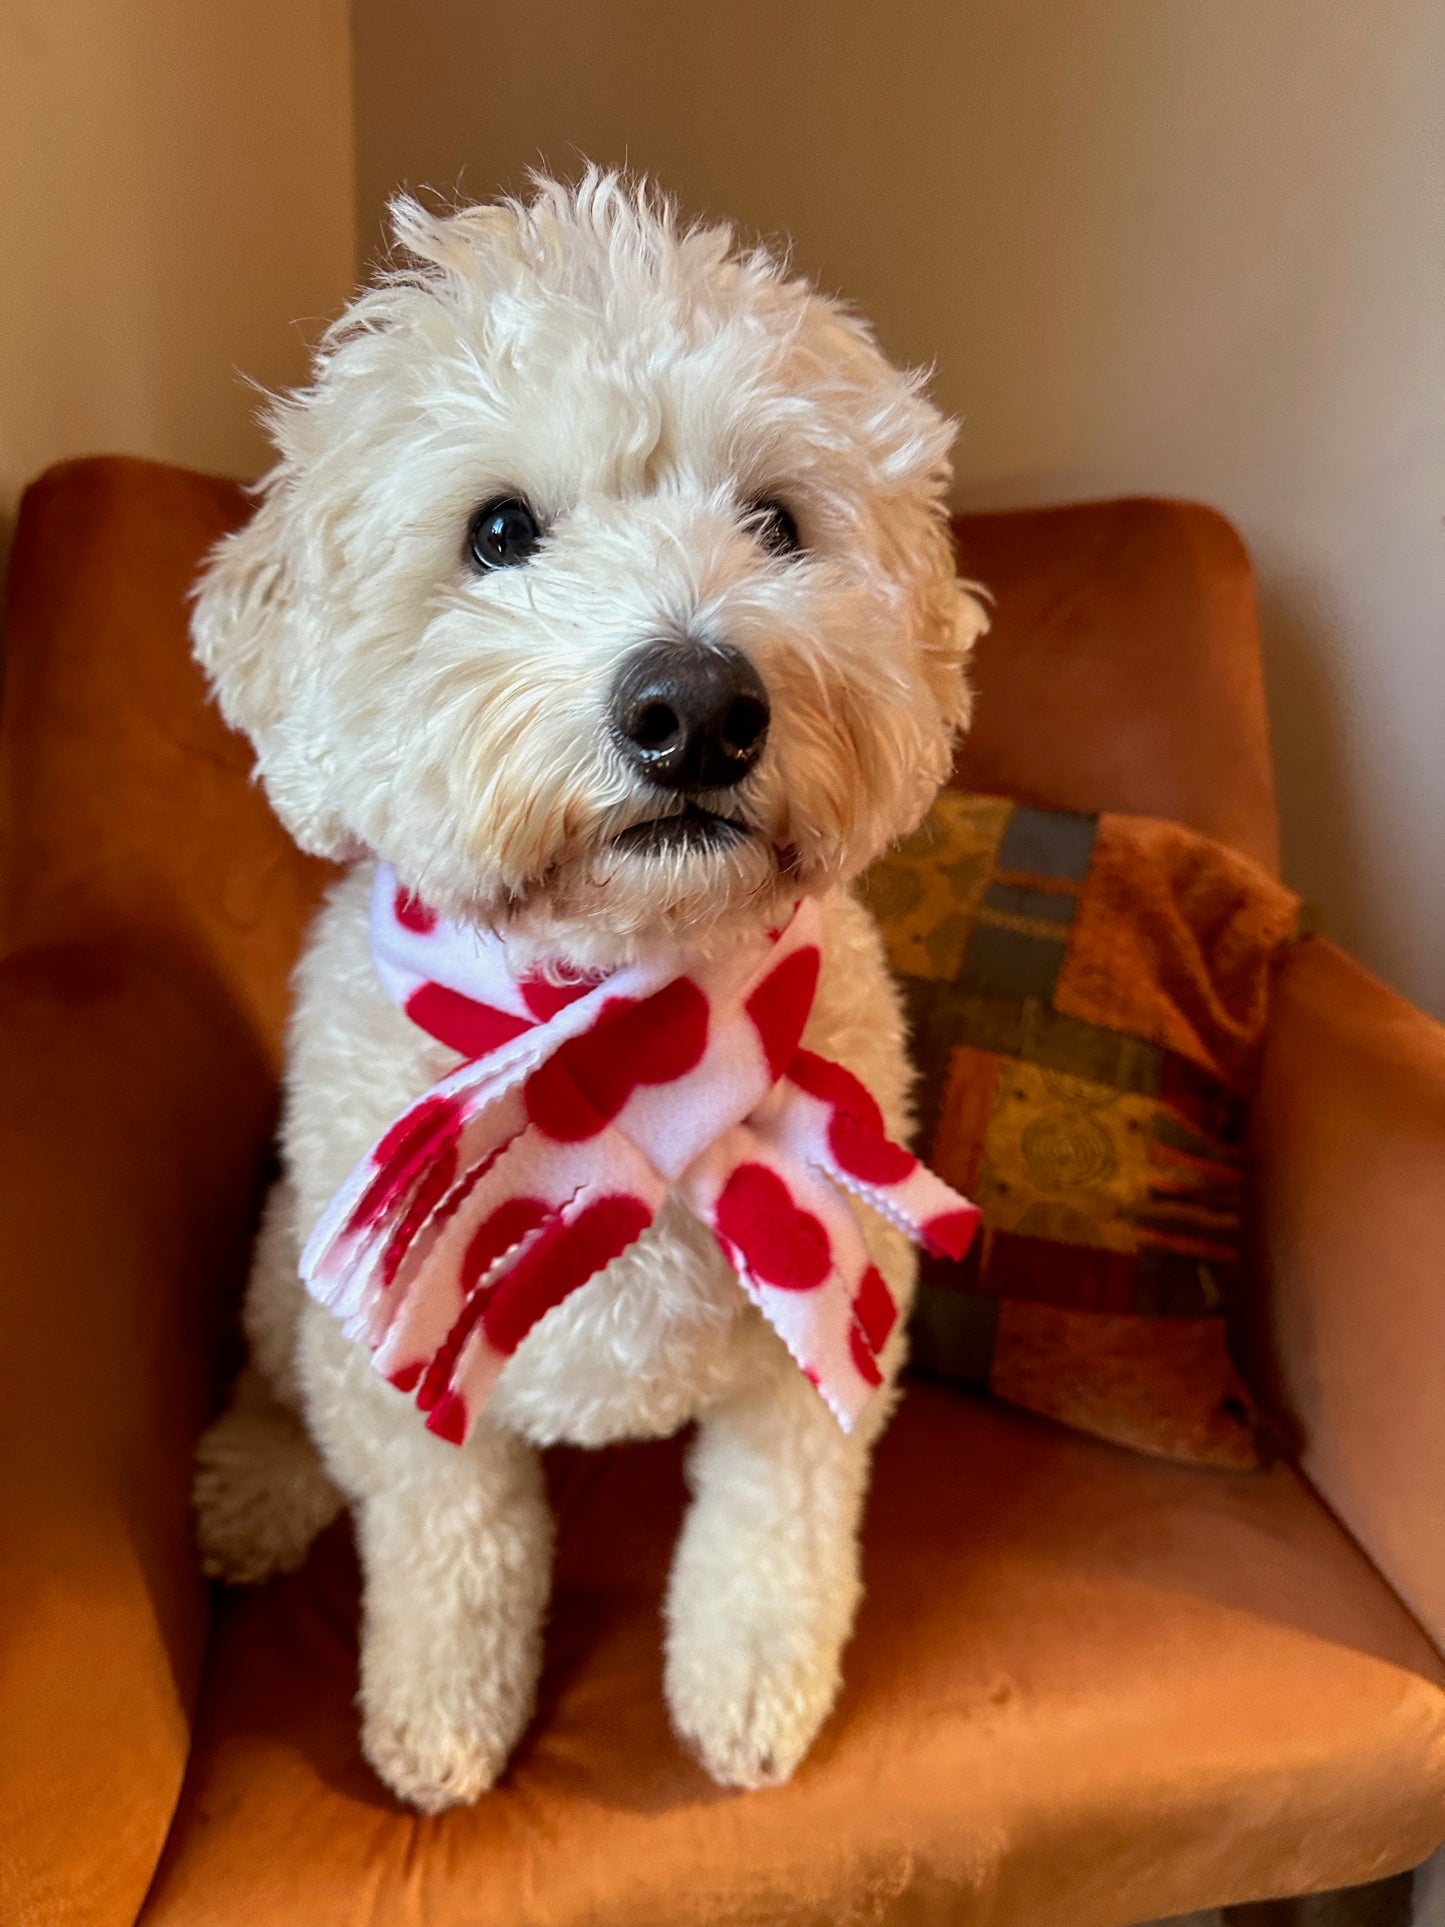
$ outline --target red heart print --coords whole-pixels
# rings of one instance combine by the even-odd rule
[[[424,982],[405,999],[404,1010],[414,1023],[470,1061],[485,1056],[532,1027],[527,1020],[491,1007],[434,982]]]
[[[604,1005],[592,1029],[566,1042],[528,1081],[525,1092],[529,1118],[546,1135],[559,1142],[576,1142],[595,1135],[620,1113],[636,1087],[667,1084],[684,1076],[700,1062],[708,1042],[709,1004],[704,992],[688,978],[681,976],[641,1002],[615,998]]]
[[[436,912],[427,907],[418,897],[399,886],[394,894],[393,909],[395,920],[406,930],[417,935],[429,935],[435,928],[438,920]]]
[[[801,1089],[833,1108],[828,1128],[828,1145],[841,1170],[865,1183],[883,1188],[903,1181],[913,1173],[917,1159],[887,1137],[880,1108],[862,1082],[841,1065],[807,1050],[796,1050],[788,1066],[788,1075]]]
[[[743,1265],[758,1281],[785,1290],[809,1291],[823,1284],[832,1269],[832,1254],[827,1232],[820,1220],[799,1206],[781,1178],[764,1164],[746,1163],[735,1168],[720,1197],[714,1215],[717,1234],[739,1255]]]
[[[652,1211],[644,1200],[623,1192],[594,1199],[569,1223],[553,1220],[488,1297],[481,1318],[490,1345],[509,1356],[544,1315],[629,1247],[652,1221]]]
[[[820,952],[812,945],[795,950],[755,988],[744,1006],[759,1035],[771,1075],[776,1081],[796,1050],[814,1000],[820,965]]]

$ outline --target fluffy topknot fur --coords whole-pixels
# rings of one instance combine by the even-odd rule
[[[953,428],[922,394],[922,377],[893,370],[864,324],[723,226],[689,227],[648,187],[591,169],[575,187],[539,179],[532,197],[434,215],[404,197],[391,210],[403,264],[382,276],[323,338],[311,387],[275,402],[268,421],[280,453],[252,523],[219,546],[198,592],[194,636],[228,719],[251,735],[272,802],[304,848],[332,857],[370,849],[441,908],[556,927],[587,944],[600,913],[616,936],[775,912],[779,896],[846,880],[919,819],[947,771],[954,730],[968,719],[963,659],[983,624],[978,605],[957,582],[942,512]],[[618,658],[643,641],[672,638],[732,643],[753,658],[773,700],[769,753],[737,799],[757,834],[719,860],[681,852],[617,855],[609,839],[655,811],[606,728],[606,700]],[[498,495],[522,495],[543,520],[546,544],[525,568],[480,577],[463,558],[468,516]],[[745,519],[750,503],[783,499],[802,532],[801,558],[773,558]]]

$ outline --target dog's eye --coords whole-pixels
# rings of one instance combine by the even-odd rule
[[[474,566],[485,571],[520,565],[529,559],[539,544],[542,532],[535,515],[524,501],[514,496],[489,502],[474,514],[468,526],[467,553]]]
[[[777,556],[788,556],[798,554],[802,547],[795,517],[782,502],[771,499],[750,504],[747,515],[755,533],[764,546]]]

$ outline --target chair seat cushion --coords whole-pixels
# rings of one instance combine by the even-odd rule
[[[396,1927],[689,1927],[689,1923],[943,1922],[1008,1927],[1103,1927],[1216,1902],[1349,1884],[1420,1861],[1445,1832],[1445,1698],[1440,1660],[1398,1602],[1291,1469],[1226,1474],[1147,1459],[936,1387],[913,1385],[880,1449],[865,1538],[867,1591],[838,1708],[792,1784],[752,1795],[720,1791],[676,1747],[661,1698],[661,1594],[684,1499],[679,1442],[554,1455],[550,1469],[559,1524],[557,1585],[539,1711],[502,1784],[472,1809],[423,1820],[397,1806],[357,1753],[354,1557],[344,1525],[327,1536],[302,1574],[220,1601],[189,1777],[144,1927],[300,1927],[359,1922]]]

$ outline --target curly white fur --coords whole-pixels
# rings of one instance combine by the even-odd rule
[[[383,1780],[424,1811],[473,1798],[494,1780],[531,1713],[551,1551],[536,1448],[668,1433],[696,1418],[691,1506],[669,1588],[666,1685],[676,1728],[718,1780],[748,1787],[790,1774],[832,1705],[858,1595],[857,1527],[877,1420],[849,1439],[747,1301],[708,1234],[674,1206],[623,1258],[551,1312],[512,1357],[467,1447],[438,1441],[298,1284],[298,1244],[352,1164],[399,1110],[457,1061],[389,1004],[373,975],[365,930],[371,856],[442,911],[491,923],[531,959],[607,964],[662,932],[724,944],[808,890],[824,900],[824,971],[806,1042],[864,1078],[897,1136],[908,1129],[902,1018],[873,928],[847,882],[928,808],[969,710],[963,665],[984,618],[954,573],[942,510],[952,429],[854,318],[721,228],[687,229],[647,190],[591,170],[575,188],[539,180],[532,198],[433,217],[403,200],[394,217],[409,262],[362,295],[322,344],[313,387],[276,403],[270,420],[281,454],[252,521],[213,554],[195,603],[195,643],[228,719],[251,735],[273,805],[306,849],[359,859],[319,915],[298,973],[283,1142],[285,1168],[260,1237],[245,1311],[252,1358],[231,1409],[203,1441],[195,1495],[207,1568],[242,1581],[293,1565],[345,1497],[355,1516],[366,1585],[360,1699],[365,1750]],[[613,838],[659,808],[607,728],[607,697],[620,658],[653,639],[727,643],[746,652],[765,682],[773,715],[764,756],[732,797],[750,833],[727,850],[617,848]],[[483,575],[466,564],[464,532],[478,504],[522,496],[541,520],[544,542],[525,566]],[[912,1256],[897,1234],[870,1218],[864,1233],[901,1306],[912,1295]],[[770,553],[748,511],[761,500],[784,500],[803,538],[798,557]],[[896,1334],[882,1360],[891,1383],[903,1354]]]

